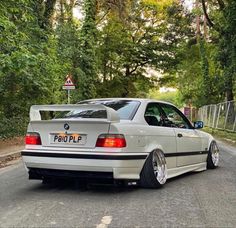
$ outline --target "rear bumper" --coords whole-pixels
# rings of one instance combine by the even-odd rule
[[[99,173],[98,178],[100,174],[111,174],[110,176],[115,179],[127,179],[138,180],[140,177],[140,173],[144,164],[146,158],[148,154],[146,153],[100,153],[102,152],[97,153],[79,152],[75,153],[67,152],[61,152],[37,150],[28,150],[28,149],[21,152],[25,164],[28,169],[33,170],[37,169],[53,171],[59,170],[64,171],[65,175],[67,172],[65,171],[77,171],[75,175],[87,173],[94,174]],[[94,178],[97,175],[93,175]],[[50,173],[53,175],[53,172]]]
[[[113,178],[113,173],[111,172],[90,172],[83,171],[63,170],[49,169],[35,168],[29,168],[29,172],[28,170],[29,175],[29,179],[37,179],[41,180],[45,178],[45,177],[52,178],[59,178],[68,179],[66,178],[75,179],[85,179],[92,180],[96,179],[103,180],[112,180]]]

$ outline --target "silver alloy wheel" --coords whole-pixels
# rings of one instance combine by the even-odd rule
[[[166,182],[167,176],[167,170],[166,161],[164,155],[161,151],[154,151],[153,153],[152,162],[153,166],[154,174],[157,180],[160,184],[164,184]]]
[[[216,143],[212,143],[211,148],[211,155],[212,161],[214,165],[214,166],[218,166],[219,160],[219,150]]]

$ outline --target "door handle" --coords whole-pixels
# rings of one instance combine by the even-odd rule
[[[176,135],[180,138],[184,136],[180,133],[179,133]]]

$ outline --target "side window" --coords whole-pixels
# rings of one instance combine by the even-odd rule
[[[163,121],[162,126],[178,128],[191,128],[191,126],[186,118],[174,107],[170,105],[166,104],[160,104],[161,108],[162,109],[164,118],[163,117],[162,123]]]
[[[148,124],[152,126],[161,126],[160,123],[161,117],[161,113],[159,105],[156,103],[149,103],[147,106],[144,116],[145,119]]]

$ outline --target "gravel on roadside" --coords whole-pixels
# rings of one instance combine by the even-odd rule
[[[3,140],[0,140],[0,168],[10,165],[12,162],[20,158],[21,156],[21,150],[24,149],[24,137],[16,137],[12,138]]]

